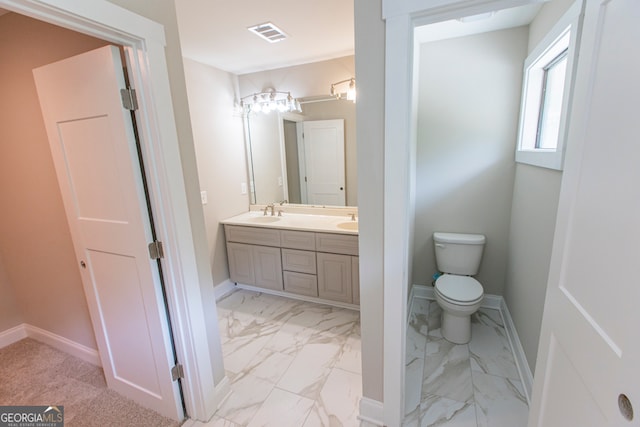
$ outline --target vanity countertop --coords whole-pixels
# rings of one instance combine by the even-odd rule
[[[285,212],[282,216],[265,216],[262,211],[250,211],[221,221],[222,224],[281,229],[304,231],[336,233],[354,235],[358,235],[358,222],[352,220],[350,215],[324,215],[292,213]]]

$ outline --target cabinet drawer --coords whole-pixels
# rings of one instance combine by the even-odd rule
[[[278,230],[264,228],[239,226],[229,225],[225,225],[225,230],[226,240],[229,242],[233,242],[280,247],[280,234]]]
[[[316,233],[316,250],[319,252],[324,252],[341,254],[352,255],[358,255],[358,236],[354,235],[335,234],[323,233]]]
[[[286,271],[284,273],[284,287],[285,291],[302,295],[318,297],[317,276],[308,274]]]
[[[305,250],[315,250],[315,233],[302,231],[283,230],[280,231],[281,241],[281,246],[284,248],[298,249]]]
[[[316,274],[316,253],[314,252],[305,251],[290,249],[286,249],[282,248],[282,257],[283,269],[285,270],[311,274]]]

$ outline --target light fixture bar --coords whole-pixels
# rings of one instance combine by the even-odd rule
[[[293,98],[289,92],[276,91],[274,88],[269,88],[261,92],[254,93],[241,98],[239,106],[243,114],[247,114],[253,112],[260,112],[267,113],[272,111],[285,112],[301,112],[301,108],[299,100]]]
[[[265,22],[267,23],[260,24],[247,28],[247,29],[261,38],[271,43],[275,43],[283,40],[287,38],[286,33],[280,29],[274,24],[270,22]]]
[[[355,103],[356,101],[356,87],[355,78],[354,77],[347,79],[331,84],[330,91],[330,95],[337,99],[341,99],[345,98]],[[336,87],[345,83],[349,83],[346,92],[346,97],[344,92],[340,92]]]

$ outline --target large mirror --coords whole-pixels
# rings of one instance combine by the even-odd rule
[[[304,65],[305,69],[298,72],[297,67],[239,76],[240,90],[248,93],[264,89],[261,85],[268,87],[274,75],[286,75],[289,88],[294,96],[299,92],[310,95],[300,98],[301,112],[290,113],[253,111],[244,114],[250,198],[252,204],[286,203],[331,206],[357,206],[356,111],[355,102],[329,95],[331,80],[354,76],[350,70],[345,71],[345,62],[350,65],[353,57]],[[339,68],[339,73],[331,68]]]

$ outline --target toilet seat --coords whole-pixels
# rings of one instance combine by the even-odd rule
[[[483,287],[477,280],[469,276],[462,276],[450,274],[444,274],[437,279],[435,283],[435,291],[445,300],[453,304],[462,305],[473,305],[483,298]]]

